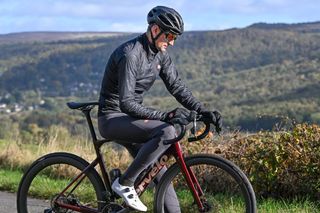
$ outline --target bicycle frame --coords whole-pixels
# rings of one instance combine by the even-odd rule
[[[111,188],[110,178],[109,178],[102,154],[101,153],[100,149],[103,144],[110,140],[98,140],[96,136],[95,132],[90,115],[90,112],[93,107],[88,107],[80,110],[85,114],[93,141],[97,158],[90,163],[81,173],[74,178],[58,196],[54,200],[55,204],[61,207],[69,209],[75,211],[86,213],[100,213],[97,210],[83,206],[67,204],[62,203],[58,201],[59,197],[64,196],[65,192],[73,186],[73,187],[69,193],[70,194],[80,185],[85,176],[86,171],[95,167],[99,164],[102,176],[103,181],[107,191],[110,192],[109,200],[114,201],[116,197],[114,193]],[[187,168],[184,158],[180,143],[176,142],[170,146],[168,150],[162,155],[159,158],[156,162],[151,168],[135,186],[138,195],[142,194],[164,166],[166,166],[168,161],[171,156],[173,156],[180,167],[183,174],[191,191],[195,201],[197,204],[199,209],[202,210],[203,206],[200,198],[203,194],[200,186],[192,170]]]
[[[203,206],[201,201],[200,198],[203,194],[203,192],[192,170],[187,168],[184,158],[181,146],[179,142],[175,142],[177,143],[172,144],[169,148],[158,160],[154,165],[151,170],[147,173],[137,185],[135,188],[138,194],[141,195],[145,190],[151,182],[157,175],[164,166],[166,166],[166,163],[170,157],[171,156],[173,156],[180,167],[182,172],[183,173],[189,187],[197,204],[199,208],[199,209],[203,209]]]

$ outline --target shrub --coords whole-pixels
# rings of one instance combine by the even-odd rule
[[[225,156],[233,161],[243,169],[248,175],[254,187],[257,194],[267,196],[280,197],[293,197],[303,195],[308,195],[315,198],[320,196],[320,127],[316,125],[299,124],[293,127],[292,131],[272,132],[260,132],[256,134],[236,140],[228,145],[225,152]]]
[[[320,127],[316,125],[299,124],[294,126],[290,131],[279,131],[275,132],[269,131],[263,131],[253,134],[245,134],[237,132],[229,134],[226,134],[222,137],[213,139],[207,138],[199,142],[190,144],[182,143],[189,154],[201,152],[218,154],[230,160],[240,167],[248,176],[252,184],[257,195],[267,197],[283,197],[290,198],[308,195],[314,198],[320,198]]]

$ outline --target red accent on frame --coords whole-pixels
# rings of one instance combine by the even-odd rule
[[[193,177],[194,178],[192,178],[188,169],[184,160],[183,154],[180,143],[178,142],[174,144],[175,152],[176,152],[174,156],[175,156],[176,160],[180,166],[181,168],[188,185],[198,206],[200,210],[204,208],[200,199],[198,192],[197,192],[194,184],[192,179],[196,179],[192,173]]]

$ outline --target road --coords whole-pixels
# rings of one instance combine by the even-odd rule
[[[2,192],[0,192],[0,213],[15,213],[17,212],[16,207],[16,195],[12,193]]]
[[[12,193],[4,192],[0,192],[0,213],[17,213],[16,204],[16,194]],[[31,209],[32,212],[43,212],[44,206],[48,206],[48,203],[46,203],[43,201],[34,199],[30,199],[29,202],[31,205],[35,205],[35,207]],[[41,211],[37,208],[39,208],[39,205],[41,210]],[[37,205],[38,207],[36,207]]]

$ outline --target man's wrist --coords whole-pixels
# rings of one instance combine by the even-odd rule
[[[167,121],[168,119],[168,115],[169,117],[170,112],[163,112],[160,119],[162,121]]]

